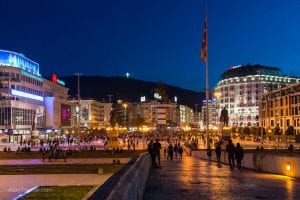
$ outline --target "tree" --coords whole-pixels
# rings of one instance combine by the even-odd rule
[[[256,127],[251,127],[250,130],[250,134],[254,136],[257,134],[258,128]]]
[[[273,134],[277,136],[278,140],[278,148],[279,146],[279,140],[280,136],[282,133],[280,128],[279,127],[275,127],[273,130]]]
[[[144,118],[143,117],[142,118],[139,114],[135,116],[133,120],[132,125],[137,127],[142,126],[144,122]]]
[[[275,127],[273,130],[273,134],[277,136],[279,136],[283,133],[281,133],[281,129],[279,127]]]
[[[294,136],[295,130],[294,132],[294,127],[293,126],[289,126],[285,132],[287,138],[288,136],[291,141],[291,136]]]
[[[232,127],[231,130],[231,131],[234,135],[237,131],[237,128],[236,127]]]
[[[244,127],[242,132],[244,136],[245,135],[250,135],[250,128],[248,127]]]
[[[112,109],[110,113],[110,125],[113,127],[117,126],[116,125],[116,114],[115,109]]]
[[[242,127],[238,127],[237,130],[238,134],[241,135],[242,133]]]

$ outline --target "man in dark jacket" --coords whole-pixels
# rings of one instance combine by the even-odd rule
[[[150,143],[148,145],[148,153],[149,153],[151,157],[152,164],[154,167],[155,162],[155,158],[154,154],[153,145],[154,144],[152,139],[151,141],[150,139]]]
[[[237,162],[237,168],[240,169],[241,169],[241,160],[243,159],[244,155],[243,149],[240,144],[241,143],[237,143],[237,145],[235,149],[235,155]]]
[[[218,142],[216,146],[215,152],[216,150],[217,163],[218,167],[221,167],[221,160],[220,162],[221,158],[221,154],[222,150],[221,145],[220,143],[222,142]]]
[[[158,168],[161,168],[160,160],[160,156],[161,144],[160,144],[158,139],[156,139],[154,144],[153,145],[153,149],[155,162],[156,164],[156,157],[158,161]]]
[[[228,158],[229,164],[231,169],[234,169],[234,155],[235,149],[234,144],[233,144],[231,139],[229,139],[228,144],[226,146],[226,151],[228,154]]]

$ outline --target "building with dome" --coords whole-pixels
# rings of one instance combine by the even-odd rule
[[[295,77],[286,76],[282,74],[280,69],[276,67],[270,67],[257,64],[248,64],[246,65],[233,66],[222,74],[220,79],[215,89],[215,95],[217,99],[217,108],[218,116],[220,116],[221,111],[224,107],[228,110],[229,120],[228,126],[259,126],[259,107],[262,94],[284,87],[288,85],[300,82],[300,79]]]

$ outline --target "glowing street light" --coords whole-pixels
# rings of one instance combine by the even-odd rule
[[[124,119],[124,126],[126,126],[127,118],[126,119],[127,115],[126,117],[127,113],[127,110],[128,104],[125,103],[121,106],[123,106],[125,110],[124,115],[125,116]]]

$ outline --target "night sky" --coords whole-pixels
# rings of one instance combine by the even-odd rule
[[[88,75],[122,76],[128,71],[134,78],[152,81],[160,81],[180,87],[197,91],[203,91],[205,84],[205,65],[200,60],[200,50],[202,37],[204,16],[204,0],[76,0],[0,0],[0,49],[10,50],[22,53],[40,64],[40,71],[45,77],[55,72],[60,76],[73,74],[79,72]],[[295,75],[299,76],[300,58],[300,0],[209,0],[208,7],[208,56],[210,72],[210,84],[212,88],[216,85],[220,75],[232,65],[255,63],[282,68],[285,74]]]

